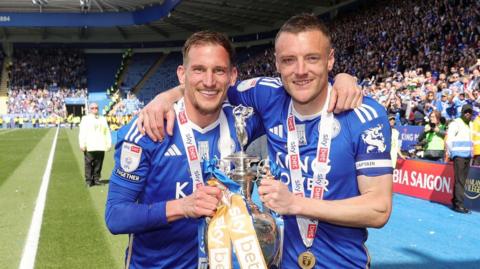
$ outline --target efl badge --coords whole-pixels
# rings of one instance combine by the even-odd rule
[[[254,78],[246,80],[245,80],[238,84],[237,89],[237,91],[242,92],[243,92],[252,88],[255,87],[256,84],[259,79],[260,78]]]
[[[122,146],[121,155],[121,162],[120,160],[121,168],[126,172],[131,172],[135,171],[138,167],[140,162],[142,152],[142,148],[139,146],[131,143],[125,142],[124,142]]]

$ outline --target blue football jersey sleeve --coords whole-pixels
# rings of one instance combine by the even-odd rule
[[[123,234],[144,232],[163,227],[168,226],[168,222],[166,216],[166,202],[159,202],[151,204],[140,204],[136,202],[138,198],[138,192],[127,188],[112,182],[111,181],[106,205],[105,218],[106,225],[112,234]]]
[[[142,135],[136,126],[136,120],[132,120],[131,122],[123,127],[118,131],[114,157],[115,163],[114,169],[112,170],[111,181],[121,186],[134,190],[140,190],[142,189],[149,171],[149,166],[152,153],[156,149],[156,144],[147,136]]]
[[[113,234],[132,233],[143,232],[168,225],[166,214],[166,202],[160,202],[149,204],[141,204],[137,203],[138,198],[144,187],[145,182],[150,169],[150,158],[155,149],[159,147],[159,143],[155,143],[147,137],[142,135],[137,129],[135,119],[128,124],[120,129],[118,133],[118,141],[115,147],[115,165],[111,175],[109,191],[106,206],[105,218],[107,226]]]
[[[280,99],[285,97],[286,93],[283,88],[280,78],[264,77],[258,77],[239,82],[228,90],[228,96],[229,102],[234,105],[241,104],[252,107],[263,116],[265,111],[263,111],[271,106],[278,105],[277,101]]]
[[[378,176],[392,173],[391,159],[390,155],[391,143],[391,130],[385,108],[369,97],[364,97],[363,104],[358,108],[354,109],[354,113],[350,113],[350,122],[353,141],[356,152],[356,162],[355,164],[357,175],[374,176]]]

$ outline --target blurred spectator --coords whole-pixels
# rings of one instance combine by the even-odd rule
[[[480,117],[476,116],[472,123],[472,127],[471,131],[472,133],[473,153],[473,165],[478,166],[480,166]]]
[[[398,130],[395,129],[395,116],[390,114],[389,119],[390,127],[392,128],[391,145],[391,149],[390,156],[391,154],[392,165],[394,169],[396,168],[397,158],[398,155],[401,159],[406,159],[406,158],[401,151],[401,140],[399,139],[400,135],[398,131]]]
[[[418,137],[419,144],[422,148],[423,152],[423,158],[434,161],[443,161],[445,153],[445,143],[444,139],[446,134],[446,127],[443,120],[441,119],[441,115],[439,111],[433,111],[429,117],[429,122],[425,125],[424,132]]]

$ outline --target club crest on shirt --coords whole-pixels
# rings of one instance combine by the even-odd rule
[[[379,152],[384,152],[386,149],[385,139],[382,132],[383,125],[378,123],[376,127],[374,127],[370,128],[364,131],[361,136],[363,141],[367,146],[366,153]]]
[[[260,78],[254,78],[246,80],[245,80],[238,84],[237,89],[238,90],[236,91],[243,92],[252,88],[255,87],[255,86],[257,82]]]
[[[299,141],[299,146],[303,146],[308,144],[307,139],[305,128],[305,124],[300,124],[296,125],[298,141]]]
[[[139,146],[131,143],[125,142],[124,142],[122,146],[120,161],[121,168],[126,172],[131,172],[135,171],[138,167],[140,162],[142,152],[142,148]]]
[[[207,141],[198,141],[198,150],[201,160],[206,159],[210,159],[209,150],[209,142]]]

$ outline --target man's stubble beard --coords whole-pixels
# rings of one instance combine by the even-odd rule
[[[217,106],[213,108],[207,108],[201,107],[199,103],[197,102],[196,102],[193,104],[195,108],[201,115],[206,116],[213,114],[214,114],[219,111],[221,107],[221,103]]]

